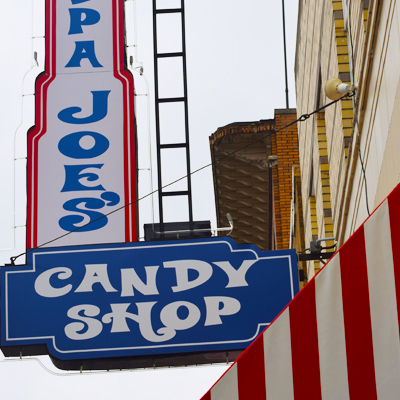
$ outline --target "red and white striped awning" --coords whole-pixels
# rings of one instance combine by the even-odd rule
[[[291,302],[275,320],[238,359],[213,387],[203,396],[202,400],[278,400],[294,399],[298,400],[331,399],[371,399],[387,400],[400,399],[400,346],[399,323],[400,297],[400,184],[321,270]]]

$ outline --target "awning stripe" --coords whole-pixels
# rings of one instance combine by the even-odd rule
[[[400,229],[398,228],[400,225],[400,190],[396,190],[389,196],[388,201],[389,212],[391,233],[392,248],[394,271],[395,281],[396,295],[398,315],[398,324],[400,329],[400,263]]]
[[[225,373],[222,379],[217,382],[215,386],[211,390],[211,400],[239,400],[238,389],[237,362]],[[205,396],[202,400],[208,400]]]
[[[346,346],[344,328],[340,267],[339,253],[330,263],[330,267],[323,270],[315,281],[316,289],[316,303],[318,327],[318,339],[320,366],[322,398],[325,400],[349,400],[349,394],[347,368]]]
[[[400,393],[400,351],[398,317],[391,240],[386,239],[391,237],[388,204],[386,200],[376,212],[373,220],[367,220],[364,226],[370,300],[373,346],[378,398],[387,398],[390,393]],[[393,374],[396,378],[387,382],[386,378]],[[385,329],[380,328],[385,324]]]
[[[350,400],[366,399],[392,400],[399,397],[400,388],[400,191],[400,184],[382,204],[345,244],[315,278],[306,285],[281,314],[241,356],[209,392],[211,397],[204,396],[202,400],[303,400],[316,399],[331,400],[335,399]]]
[[[293,377],[294,397],[296,400],[321,399],[320,374],[319,364],[317,324],[315,300],[315,279],[309,283],[309,290],[304,290],[299,293],[301,300],[295,303],[291,303],[291,307],[289,308],[291,339]],[[302,311],[307,308],[307,312]]]
[[[287,308],[274,323],[270,329],[266,330],[263,336],[264,349],[265,377],[267,396],[267,400],[294,400],[293,387],[292,361],[291,350],[290,324],[289,317],[289,309]],[[281,382],[285,382],[284,386]]]
[[[211,391],[208,392],[203,396],[201,400],[212,400],[211,395]]]
[[[341,279],[346,345],[349,385],[350,399],[363,398],[372,400],[376,398],[376,389],[373,354],[371,320],[368,287],[367,264],[365,251],[364,230],[362,225],[357,231],[350,240],[345,243],[340,250]],[[359,368],[361,363],[364,368]]]
[[[243,398],[262,399],[266,399],[265,378],[264,356],[263,345],[263,340],[262,336],[259,336],[249,349],[250,350],[242,355],[241,361],[238,365],[238,379],[239,399]]]

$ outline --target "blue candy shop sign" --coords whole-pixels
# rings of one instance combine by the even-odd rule
[[[163,354],[240,349],[247,347],[290,301],[299,290],[295,250],[263,252],[254,246],[238,245],[230,238],[211,239],[154,243],[119,244],[40,249],[30,253],[27,266],[20,267],[1,267],[1,347],[45,344],[51,356],[62,360]]]

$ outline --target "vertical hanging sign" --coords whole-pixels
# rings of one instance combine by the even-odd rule
[[[28,134],[28,163],[27,248],[34,248],[65,234],[70,233],[51,245],[63,246],[89,244],[132,242],[137,240],[137,220],[136,203],[108,216],[109,213],[136,200],[136,145],[134,129],[133,80],[131,73],[125,69],[123,6],[123,0],[46,0],[46,54],[45,71],[38,78],[36,84],[35,124]]]

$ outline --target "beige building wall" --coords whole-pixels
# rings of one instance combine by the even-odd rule
[[[400,147],[400,2],[393,0],[300,0],[295,72],[298,116],[311,113],[315,110],[330,103],[324,92],[325,83],[329,78],[338,77],[345,83],[359,84],[354,98],[347,98],[325,108],[298,125],[305,241],[306,247],[311,240],[334,236],[339,246],[347,239],[379,204],[400,181],[400,158],[398,154]],[[320,264],[308,262],[308,279],[318,270]],[[360,154],[365,170],[363,174]],[[368,187],[366,196],[365,181]]]
[[[371,213],[400,181],[400,163],[399,159],[400,131],[399,119],[400,109],[399,88],[400,68],[400,3],[395,1],[370,2],[370,29],[374,35],[367,47],[366,55],[372,54],[372,58],[367,56],[365,61],[359,56],[356,62],[356,77],[361,83],[357,98],[360,105],[360,110],[357,114],[359,121],[355,135],[359,134],[361,154],[364,161],[365,173],[367,184],[369,209]],[[348,220],[345,229],[345,237],[349,236],[363,221],[368,215],[366,208],[365,184],[361,166],[359,161],[354,171],[354,183],[348,192],[351,200],[349,210]]]

